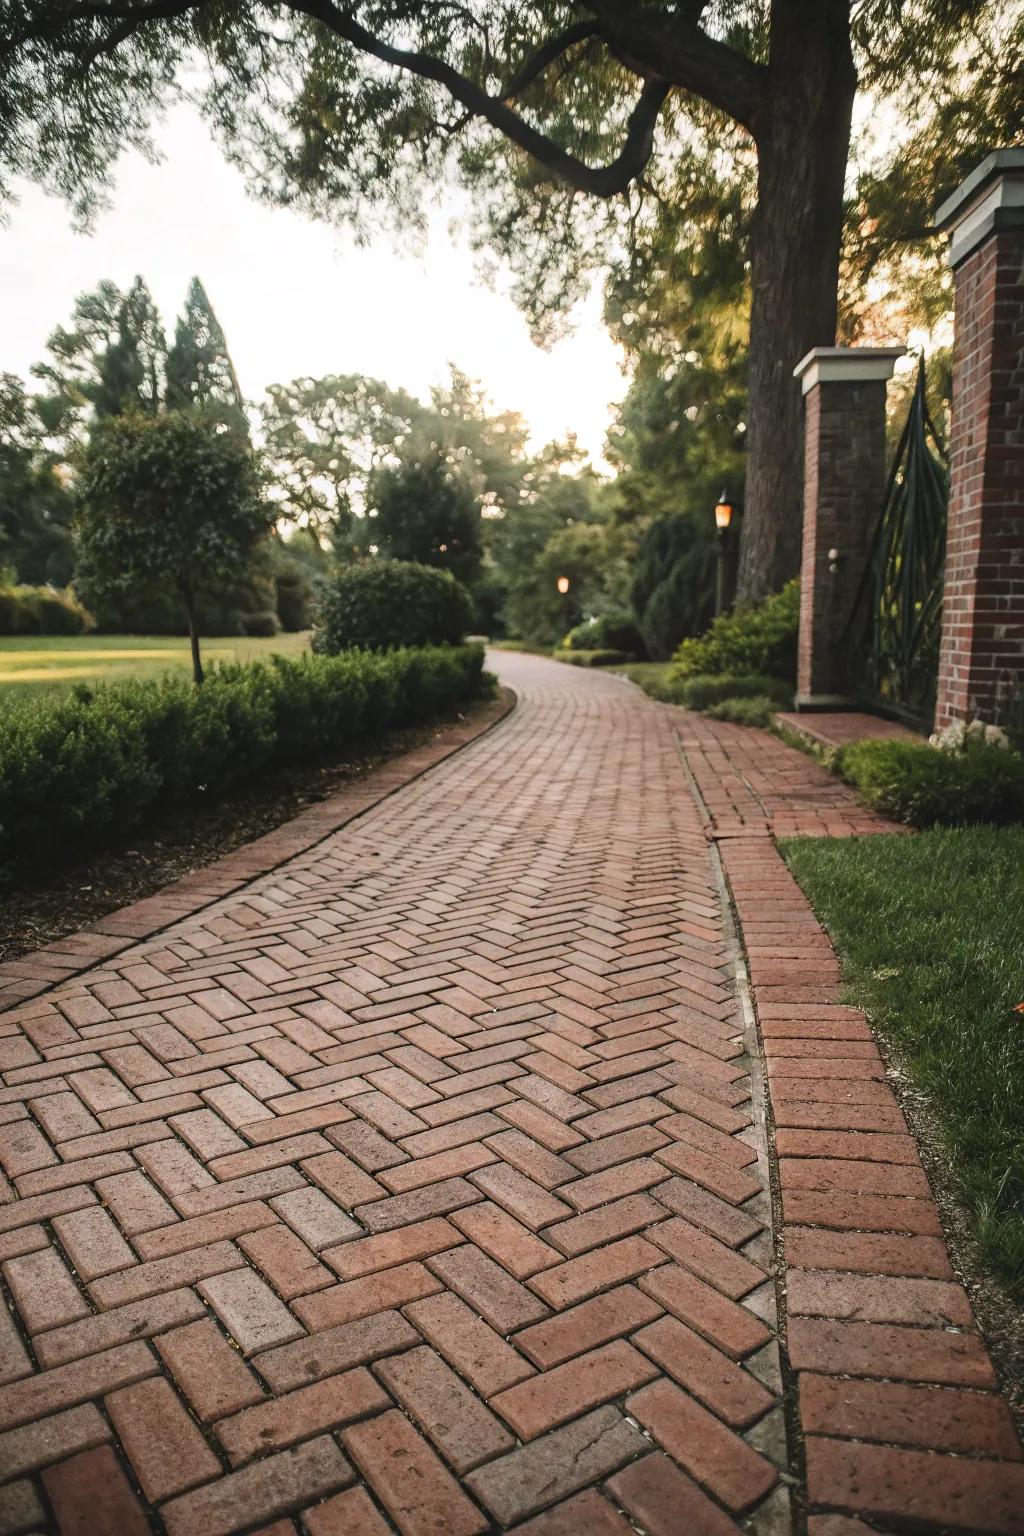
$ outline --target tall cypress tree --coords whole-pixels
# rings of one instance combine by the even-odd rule
[[[200,279],[193,276],[187,293],[184,312],[176,323],[175,338],[167,359],[167,408],[173,410],[199,405],[216,411],[227,424],[248,432],[242,393],[223,331]]]

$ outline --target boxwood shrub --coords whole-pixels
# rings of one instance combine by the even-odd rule
[[[678,680],[704,674],[765,674],[791,682],[795,681],[797,636],[799,621],[799,583],[794,581],[758,605],[740,606],[716,618],[704,636],[684,638],[675,654],[672,677]]]
[[[765,728],[769,726],[779,706],[769,695],[755,695],[729,696],[708,707],[705,712],[709,718],[745,726]]]
[[[403,646],[439,645],[459,642],[468,631],[473,617],[473,604],[469,592],[447,571],[406,561],[379,559],[340,568],[321,583],[312,645],[315,652],[332,656],[354,647],[382,650]]]
[[[867,805],[913,827],[958,826],[984,822],[1001,823],[1024,818],[1024,758],[1012,750],[979,740],[968,743],[962,752],[946,752],[927,744],[896,740],[868,740],[847,745],[837,754],[836,765],[841,776],[856,787]]]
[[[0,724],[0,870],[20,862],[41,865],[96,847],[131,829],[152,814],[185,803],[213,799],[270,768],[356,748],[389,729],[412,725],[487,691],[491,681],[483,671],[483,648],[468,646],[394,650],[383,655],[357,650],[338,657],[273,658],[264,662],[213,667],[201,689],[179,675],[41,693],[7,704]]]
[[[569,631],[562,643],[564,648],[575,651],[602,650],[613,650],[627,653],[632,656],[642,656],[644,652],[643,642],[635,623],[630,615],[621,613],[604,615],[585,621]]]
[[[761,675],[736,675],[727,673],[719,675],[699,675],[673,680],[671,687],[671,700],[695,711],[710,711],[712,707],[725,701],[753,697],[768,698],[776,709],[790,707],[793,699],[793,691],[789,684],[779,679]]]
[[[608,648],[582,650],[578,649],[571,650],[559,647],[553,654],[555,659],[573,665],[587,668],[618,665],[626,663],[635,658],[629,652]]]

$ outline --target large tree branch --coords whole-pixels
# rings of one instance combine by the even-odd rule
[[[670,80],[646,78],[629,120],[619,156],[605,166],[591,167],[529,123],[503,99],[494,97],[441,58],[423,52],[397,47],[374,35],[332,0],[279,0],[286,9],[313,19],[369,57],[440,85],[473,116],[481,118],[530,155],[557,179],[591,195],[609,197],[625,190],[645,166],[652,152],[654,130],[660,110],[672,87]],[[146,0],[141,5],[122,0],[100,3],[95,0],[82,0],[58,8],[48,2],[39,17],[0,51],[0,57],[33,38],[48,39],[60,47],[60,34],[69,23],[87,20],[121,22],[112,35],[99,41],[99,51],[109,48],[147,22],[177,17],[202,8],[208,0]],[[576,27],[554,39],[523,66],[517,86],[536,78],[544,67],[586,34]]]
[[[532,54],[506,84],[501,99],[507,102],[521,95],[554,62],[572,47],[595,36],[600,31],[596,22],[582,21],[549,39]]]
[[[624,145],[615,160],[602,167],[590,167],[535,128],[503,100],[495,98],[442,59],[421,52],[400,48],[379,39],[330,0],[283,0],[289,9],[313,17],[364,54],[441,85],[474,116],[480,117],[539,162],[558,179],[579,190],[598,196],[611,196],[627,189],[651,156],[655,123],[671,87],[668,83],[646,80],[628,122]]]
[[[104,42],[108,49],[118,34],[130,35],[149,22],[176,18],[206,5],[209,0],[148,0],[140,5],[128,0],[110,0],[106,3],[95,3],[91,0],[70,4],[55,4],[53,0],[41,0],[38,17],[7,39],[0,39],[0,58],[12,54],[27,42],[35,40],[47,41],[61,48],[61,35],[69,25],[80,21],[99,20],[121,21],[123,26],[114,30]],[[64,49],[74,46],[70,35]],[[105,49],[102,44],[97,46],[97,54]]]
[[[647,78],[655,78],[694,94],[734,119],[757,139],[759,120],[768,96],[768,71],[735,48],[705,33],[698,23],[707,3],[695,0],[672,17],[619,0],[588,0],[586,7],[598,20],[602,38],[622,64]]]

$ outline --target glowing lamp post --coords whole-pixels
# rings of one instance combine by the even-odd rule
[[[569,592],[570,586],[570,579],[564,575],[558,577],[556,583],[557,592],[564,596]]]
[[[719,497],[714,509],[715,522],[717,531],[716,589],[715,610],[716,617],[724,612],[726,607],[727,563],[727,550],[730,525],[733,513],[733,504],[724,489]]]

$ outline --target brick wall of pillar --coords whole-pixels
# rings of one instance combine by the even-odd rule
[[[1024,689],[1024,228],[994,229],[957,265],[951,451],[951,485],[936,728],[960,718],[1005,723],[1021,706]]]

